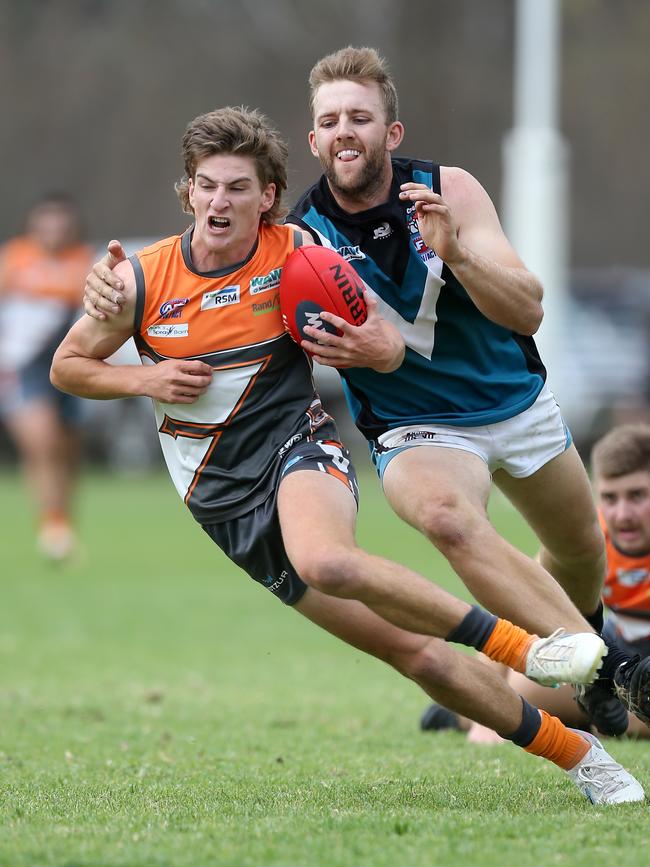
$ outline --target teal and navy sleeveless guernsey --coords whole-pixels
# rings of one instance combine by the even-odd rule
[[[515,416],[533,404],[547,376],[533,339],[516,333],[489,320],[477,308],[462,285],[435,252],[426,246],[419,232],[413,203],[399,200],[399,185],[408,181],[423,183],[440,193],[440,166],[431,162],[396,157],[393,161],[393,179],[389,202],[359,213],[349,214],[337,205],[324,176],[304,195],[286,219],[310,231],[322,245],[334,248],[350,262],[368,287],[378,296],[380,314],[398,327],[406,343],[405,361],[390,375],[359,367],[340,371],[349,405],[358,428],[370,440],[390,429],[405,425],[432,424],[475,426],[495,423]]]

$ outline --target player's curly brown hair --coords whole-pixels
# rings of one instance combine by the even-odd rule
[[[310,97],[310,110],[313,118],[315,97],[319,87],[326,83],[341,80],[350,80],[358,82],[374,82],[379,86],[384,104],[387,125],[395,122],[398,117],[398,100],[397,91],[388,67],[387,61],[373,48],[348,46],[319,60],[312,69],[309,77]]]
[[[277,223],[286,212],[282,205],[282,195],[287,187],[287,171],[288,149],[279,132],[272,127],[267,117],[257,110],[241,106],[220,108],[197,117],[189,123],[182,138],[181,149],[184,162],[184,175],[174,186],[184,212],[193,213],[189,200],[189,178],[194,179],[199,161],[216,154],[235,154],[252,157],[255,162],[258,178],[263,189],[270,183],[275,184],[275,201],[270,210],[262,214],[261,219],[269,223]]]
[[[594,445],[591,456],[592,470],[595,476],[601,478],[616,478],[631,473],[650,469],[650,424],[637,423],[618,426],[614,428]]]

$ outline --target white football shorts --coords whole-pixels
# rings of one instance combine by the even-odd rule
[[[572,437],[561,415],[560,409],[550,388],[545,383],[536,400],[528,409],[509,419],[491,425],[468,427],[428,424],[405,426],[392,429],[381,435],[371,448],[372,459],[381,479],[391,459],[406,449],[417,447],[430,447],[451,448],[473,453],[483,460],[492,474],[501,468],[514,478],[528,478],[552,459],[565,451],[572,444]]]

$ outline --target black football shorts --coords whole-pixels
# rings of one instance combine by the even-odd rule
[[[202,525],[204,530],[229,558],[288,606],[297,603],[308,588],[291,565],[283,543],[277,508],[277,492],[281,479],[288,474],[297,470],[311,470],[329,473],[337,478],[351,490],[358,502],[358,486],[356,474],[348,451],[338,440],[321,439],[314,441],[298,441],[280,460],[276,485],[265,501],[249,512],[226,522]],[[319,429],[319,435],[327,434],[327,430]]]

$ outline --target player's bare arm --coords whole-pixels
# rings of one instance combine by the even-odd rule
[[[541,302],[543,291],[539,280],[527,269],[510,244],[502,229],[492,201],[479,182],[468,172],[456,167],[441,167],[441,196],[422,184],[410,183],[402,185],[400,198],[416,203],[420,232],[426,244],[439,255],[467,290],[475,304],[487,318],[520,334],[533,335],[540,326],[543,314]]]
[[[117,240],[111,240],[107,246],[107,253],[97,262],[93,266],[86,278],[83,301],[84,310],[90,317],[102,321],[106,319],[108,314],[120,314],[124,300],[124,284],[115,271],[116,266],[127,258],[121,243]]]
[[[115,266],[115,276],[122,282],[124,301],[122,309],[105,320],[84,316],[72,327],[54,355],[51,371],[51,382],[59,389],[82,397],[96,399],[111,399],[135,396],[146,396],[168,403],[192,404],[206,391],[211,381],[212,368],[199,360],[169,359],[151,366],[133,365],[112,365],[105,361],[134,334],[135,279],[131,263],[123,262]]]

